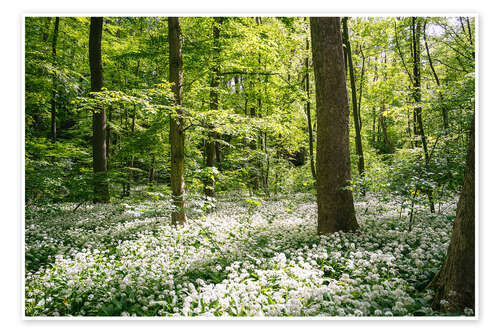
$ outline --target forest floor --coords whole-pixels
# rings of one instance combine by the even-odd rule
[[[454,217],[456,201],[441,205],[439,213],[431,214],[421,208],[410,231],[407,212],[401,216],[396,202],[382,203],[370,196],[355,203],[361,233],[338,233],[327,236],[317,236],[317,220],[314,196],[297,194],[277,199],[247,198],[234,196],[222,198],[210,209],[195,203],[186,225],[178,228],[170,226],[169,207],[160,200],[152,200],[140,203],[83,204],[75,212],[76,203],[32,208],[26,211],[25,232],[25,314],[29,316],[342,316],[424,316],[441,315],[430,308],[432,292],[424,288],[441,265],[446,253]]]

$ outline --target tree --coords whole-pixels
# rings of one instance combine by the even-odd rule
[[[217,110],[219,107],[219,96],[218,91],[220,83],[220,55],[221,51],[220,42],[220,31],[223,20],[223,17],[216,17],[212,23],[213,33],[213,60],[210,88],[210,106],[211,110]],[[213,170],[215,166],[217,145],[216,147],[217,132],[211,131],[208,134],[208,138],[205,149],[206,149],[206,167],[210,169],[206,180],[205,189],[205,194],[211,197],[215,197],[215,180]]]
[[[355,76],[353,63],[352,59],[351,46],[349,40],[349,34],[347,22],[348,18],[344,17],[342,21],[343,25],[343,39],[345,44],[346,58],[349,70],[350,78],[351,89],[353,117],[355,128],[355,141],[356,153],[358,156],[358,171],[361,176],[364,174],[364,158],[362,146],[361,135],[361,130],[360,111],[358,107],[356,92]],[[362,194],[364,195],[365,192],[362,188]]]
[[[52,142],[54,143],[56,142],[57,132],[56,122],[57,118],[56,119],[57,114],[56,105],[56,81],[54,78],[52,84],[53,85],[52,89],[51,106],[51,124]],[[52,39],[52,57],[53,65],[56,66],[56,60],[57,40],[59,28],[59,17],[56,17],[55,21],[53,34]]]
[[[305,60],[305,71],[306,69],[305,78],[305,83],[306,95],[307,99],[305,108],[307,120],[308,132],[309,153],[311,173],[314,180],[316,180],[316,169],[314,161],[314,152],[313,148],[314,144],[314,140],[312,123],[311,112],[310,87],[309,66],[309,53],[307,53]],[[306,36],[306,51],[309,52],[309,41]]]
[[[475,150],[474,125],[473,125],[470,136],[465,169],[464,174],[464,182],[457,207],[457,213],[454,221],[454,225],[449,246],[445,260],[439,272],[435,276],[428,287],[435,289],[435,296],[432,304],[433,308],[450,313],[462,313],[465,307],[475,310],[475,156],[474,152]],[[442,302],[445,299],[448,303]]]
[[[173,84],[173,90],[177,107],[177,115],[172,115],[170,119],[171,170],[171,179],[173,200],[176,208],[172,213],[172,222],[176,225],[184,225],[186,218],[184,205],[184,122],[182,116],[182,85],[183,81],[182,62],[182,46],[180,24],[179,17],[168,17],[169,57],[169,82]]]
[[[315,76],[317,115],[318,119],[317,140],[317,192],[318,214],[318,230],[320,234],[342,231],[354,231],[360,228],[356,220],[352,193],[346,187],[350,178],[349,125],[349,112],[341,33],[340,18],[336,17],[314,17],[310,19],[313,62]]]
[[[106,178],[105,180],[107,168],[106,139],[106,113],[103,108],[99,108],[93,111],[93,161],[94,183],[94,202],[109,202],[109,190]],[[91,75],[91,92],[100,92],[103,87],[103,71],[101,55],[101,45],[103,21],[103,17],[91,17],[89,40],[89,59]]]
[[[418,134],[421,140],[423,148],[426,168],[428,167],[430,160],[430,156],[428,152],[426,135],[425,135],[422,118],[422,108],[419,104],[421,103],[421,52],[420,42],[421,28],[421,18],[412,17],[412,34],[413,74],[413,96],[415,104],[415,112],[416,122],[418,126]],[[433,195],[431,189],[424,189],[429,199],[431,213],[435,212]]]

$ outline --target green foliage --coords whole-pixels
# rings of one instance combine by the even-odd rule
[[[209,17],[186,17],[181,20],[183,39],[183,107],[175,105],[170,84],[165,81],[168,71],[168,28],[166,17],[105,17],[102,47],[105,88],[99,93],[89,93],[89,73],[87,51],[89,18],[85,17],[61,17],[55,58],[52,53],[51,37],[55,19],[47,17],[28,17],[25,24],[26,112],[26,200],[31,205],[52,202],[89,200],[92,189],[91,143],[92,139],[92,113],[101,110],[107,113],[108,141],[108,172],[102,175],[109,182],[113,201],[131,195],[137,199],[150,197],[148,193],[160,193],[157,200],[166,200],[169,194],[171,164],[169,134],[170,119],[183,118],[185,125],[185,182],[188,195],[201,195],[212,183],[217,195],[244,190],[254,194],[276,195],[293,192],[314,193],[314,180],[311,175],[305,102],[310,102],[314,141],[316,126],[314,89],[305,91],[306,57],[309,61],[309,87],[314,87],[310,45],[306,46],[309,33],[308,19],[300,17],[226,17],[220,20]],[[470,36],[463,18],[425,18],[427,49],[421,39],[422,100],[418,105],[413,102],[411,84],[407,71],[411,71],[411,18],[353,18],[348,21],[358,99],[360,103],[361,134],[365,163],[365,175],[360,175],[356,167],[358,158],[351,143],[352,187],[355,191],[365,188],[384,197],[391,195],[406,201],[425,201],[425,193],[431,191],[438,201],[455,196],[461,184],[467,133],[473,118],[475,87],[473,58],[474,19],[469,22],[472,30]],[[413,133],[413,112],[417,106],[422,108],[424,129],[431,159],[425,162],[419,136]],[[54,145],[44,138],[50,138],[50,112],[54,88],[57,114],[57,141]],[[215,140],[217,152],[216,167],[207,166],[207,142]],[[449,127],[444,131],[443,110],[447,110]],[[217,86],[212,85],[216,67],[219,73]],[[214,25],[220,30],[219,39],[214,39]],[[351,141],[354,142],[354,127],[351,119]],[[435,74],[429,66],[429,55],[433,63]],[[438,87],[434,74],[441,80]],[[383,116],[385,131],[380,123]]]

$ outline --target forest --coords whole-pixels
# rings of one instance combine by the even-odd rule
[[[475,207],[476,17],[377,16],[371,17],[255,17],[25,16],[24,21],[24,282],[24,315],[28,317],[91,316],[194,317],[418,317],[452,316],[477,317]]]

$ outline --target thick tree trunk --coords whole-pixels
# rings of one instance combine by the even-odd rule
[[[310,166],[313,179],[316,180],[316,169],[314,161],[314,138],[312,125],[311,112],[310,89],[309,65],[309,57],[307,54],[305,61],[306,73],[305,80],[305,84],[307,100],[305,109],[306,113],[308,129],[309,149]],[[307,53],[309,50],[309,41],[306,37],[306,47]]]
[[[53,77],[52,84],[51,110],[51,128],[52,142],[56,144],[57,132],[57,124],[56,126],[57,121],[56,98],[56,79]],[[59,22],[60,18],[56,17],[55,21],[53,34],[52,39],[52,60],[54,67],[56,64],[56,50],[59,26]]]
[[[179,17],[168,17],[169,45],[169,81],[174,84],[173,91],[175,96],[176,104],[180,107],[177,111],[177,116],[171,116],[170,121],[171,167],[171,179],[173,200],[176,208],[172,215],[172,221],[174,225],[183,225],[186,221],[184,197],[184,121],[182,117],[182,83],[183,79],[182,66],[182,46],[180,25],[180,21]]]
[[[318,123],[317,136],[317,192],[318,214],[318,233],[323,234],[341,231],[355,231],[359,229],[355,214],[352,192],[346,188],[350,179],[349,124],[349,111],[342,45],[341,24],[339,17],[312,17],[310,21],[311,25],[311,39],[316,88],[316,98]]]
[[[109,189],[106,177],[107,165],[106,148],[106,112],[101,108],[93,111],[93,161],[94,183],[94,202],[109,202]],[[103,86],[103,72],[101,56],[101,45],[103,21],[103,17],[91,17],[89,40],[89,59],[91,75],[91,92],[98,92],[102,90]]]
[[[358,157],[358,171],[361,176],[364,174],[364,159],[362,147],[361,134],[361,130],[359,113],[357,99],[356,89],[354,68],[353,63],[347,23],[348,18],[344,17],[342,21],[343,25],[343,37],[345,45],[346,56],[349,70],[350,83],[351,87],[351,93],[352,99],[351,103],[353,112],[353,117],[355,128],[355,141],[356,153]],[[365,195],[365,190],[362,188],[362,194]]]
[[[475,310],[475,157],[474,150],[475,152],[474,124],[470,136],[468,151],[464,176],[464,184],[462,189],[457,207],[457,214],[454,221],[454,225],[446,258],[441,269],[430,283],[429,287],[435,290],[435,296],[432,304],[433,308],[452,313],[462,313],[465,307]],[[441,304],[441,300],[445,300],[449,303]]]

